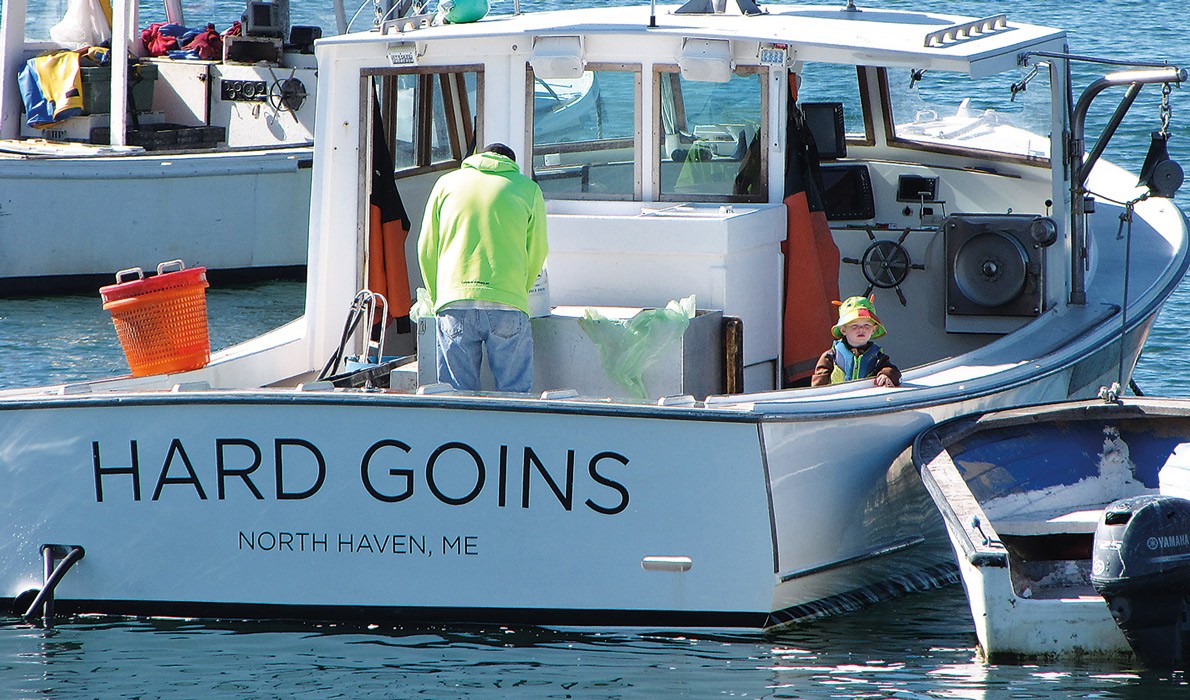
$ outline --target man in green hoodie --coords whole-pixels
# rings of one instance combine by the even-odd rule
[[[528,293],[542,269],[548,251],[545,204],[540,186],[519,171],[513,150],[502,143],[492,143],[482,152],[466,158],[459,169],[440,178],[429,195],[418,244],[419,261],[425,286],[437,318],[438,380],[461,390],[478,390],[482,350],[485,346],[497,391],[528,392],[532,383],[533,344],[528,314]]]

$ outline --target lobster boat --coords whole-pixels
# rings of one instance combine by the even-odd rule
[[[0,523],[0,601],[33,620],[74,613],[341,620],[773,629],[958,579],[943,523],[914,466],[896,459],[924,429],[963,414],[1095,396],[1128,379],[1155,316],[1187,269],[1186,220],[1170,198],[1182,173],[1154,141],[1152,164],[1140,178],[1100,157],[1138,93],[1177,86],[1187,73],[1159,62],[1125,65],[1086,86],[1072,84],[1071,66],[1083,60],[1060,30],[1011,20],[831,5],[692,2],[682,6],[607,7],[488,15],[476,21],[447,22],[416,4],[382,9],[372,30],[319,39],[305,314],[282,327],[179,368],[134,367],[131,376],[0,392]],[[547,198],[549,303],[534,319],[534,380],[529,393],[455,390],[435,377],[434,316],[406,318],[422,284],[413,253],[429,189],[473,150],[495,140],[509,145]],[[887,333],[878,343],[903,373],[898,387],[878,386],[870,379],[806,387],[839,316],[833,300],[870,297]],[[541,123],[542,81],[556,81],[559,104],[575,105],[583,85],[598,85],[598,98],[564,130]],[[164,321],[139,334],[168,347],[175,332]],[[1087,133],[1087,114],[1106,115],[1102,132]]]

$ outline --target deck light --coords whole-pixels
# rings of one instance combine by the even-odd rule
[[[683,79],[692,81],[725,83],[730,81],[732,73],[732,51],[730,42],[724,40],[687,39],[683,43],[677,62]]]
[[[577,36],[554,36],[552,37],[537,37],[534,41],[532,54],[529,61],[532,67],[535,77],[548,80],[553,79],[568,79],[577,78],[582,75],[584,66],[581,39]]]

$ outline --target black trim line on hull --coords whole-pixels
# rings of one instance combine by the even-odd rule
[[[58,600],[59,613],[129,616],[194,618],[212,620],[238,620],[357,623],[374,624],[484,624],[573,627],[627,627],[692,629],[710,628],[764,631],[858,609],[905,593],[954,584],[959,581],[958,568],[952,563],[944,563],[849,592],[767,613],[757,612],[594,609],[430,607],[284,605],[280,604],[117,600]],[[0,605],[11,610],[18,599],[0,597]]]
[[[869,551],[861,554],[832,562],[780,575],[780,581],[783,583],[865,561],[881,557],[901,551],[925,542],[925,538],[921,536],[913,536]]]
[[[772,551],[773,573],[778,574],[780,567],[780,555],[774,502],[772,490],[772,481],[769,467],[768,454],[764,439],[764,432],[759,423],[757,427],[758,442],[760,449],[761,464],[764,480]]]
[[[541,626],[685,628],[728,628],[761,630],[769,614],[761,612],[591,609],[436,607],[297,605],[266,603],[230,603],[189,601],[101,600],[57,598],[56,602],[58,615],[106,615],[148,617],[178,617],[217,620],[254,620],[383,624],[487,624]],[[0,605],[11,610],[17,599],[0,597]]]

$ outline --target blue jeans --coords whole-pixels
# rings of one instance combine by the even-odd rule
[[[520,311],[492,309],[456,309],[446,308],[437,313],[437,342],[438,350],[437,373],[438,381],[449,383],[458,390],[480,390],[481,347],[485,346],[497,391],[529,392],[533,377],[533,340],[528,315]]]

